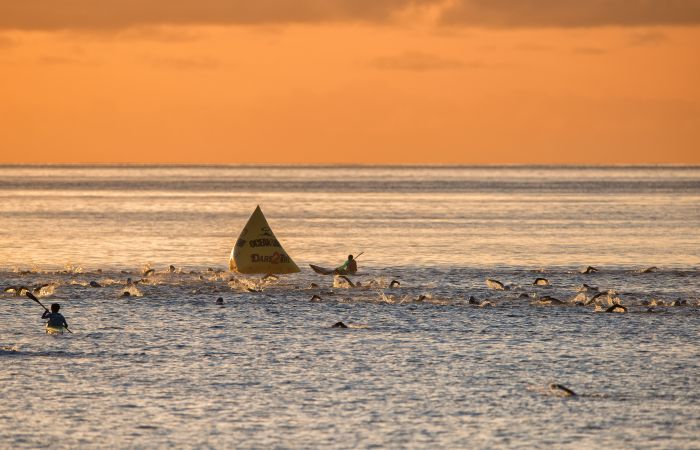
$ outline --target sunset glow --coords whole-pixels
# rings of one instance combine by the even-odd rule
[[[444,2],[327,2],[323,8],[314,2],[261,2],[254,8],[212,0],[143,7],[137,2],[107,2],[98,12],[92,2],[75,1],[61,9],[54,2],[33,0],[0,4],[0,163],[411,163],[517,164],[530,163],[619,164],[700,163],[700,34],[697,2],[668,2],[661,13],[649,6],[620,10],[630,2],[608,1],[609,7],[586,10],[575,2],[540,2],[536,11],[525,0]]]

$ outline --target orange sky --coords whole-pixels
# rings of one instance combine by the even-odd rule
[[[662,2],[603,0],[584,2],[544,0],[326,0],[265,0],[252,7],[245,2],[217,0],[137,1],[27,0],[0,3],[0,163],[89,162],[240,163],[585,163],[700,163],[700,26],[700,0]]]

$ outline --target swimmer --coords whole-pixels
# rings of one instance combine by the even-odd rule
[[[590,266],[588,266],[588,267],[580,272],[583,274],[589,274],[593,273],[598,272],[598,269],[594,267]]]
[[[533,285],[544,286],[550,285],[550,282],[545,278],[536,278],[536,279],[533,283]]]
[[[49,287],[52,284],[46,283],[39,286],[35,287],[32,288],[32,291],[36,296],[37,294],[38,296],[42,289]]]
[[[487,286],[491,289],[496,290],[506,290],[506,288],[503,283],[494,279],[487,278],[486,281]]]
[[[605,312],[609,313],[618,312],[627,312],[627,308],[625,306],[618,304],[614,304],[605,310]]]
[[[608,292],[600,292],[595,295],[589,300],[585,303],[587,305],[591,303],[595,303],[598,304],[598,299],[604,296],[608,296]]]
[[[331,328],[348,328],[348,326],[341,321],[339,321],[331,326]]]
[[[400,287],[400,282],[396,280],[392,280],[389,285],[389,288],[398,287]]]
[[[679,298],[677,300],[673,301],[670,305],[670,306],[675,307],[679,306],[683,306],[687,305],[687,301]]]
[[[592,286],[590,286],[584,283],[579,287],[577,289],[578,292],[598,291],[599,290],[598,287]]]
[[[567,397],[573,397],[578,395],[575,392],[568,388],[562,385],[558,384],[550,384],[549,387],[550,391],[555,394],[560,396]]]
[[[355,287],[355,285],[349,278],[344,275],[339,275],[339,278],[341,278],[348,282],[351,287]]]
[[[13,294],[16,296],[22,296],[26,295],[26,293],[30,291],[27,287],[23,286],[12,286],[4,288],[4,292],[11,294]]]
[[[224,303],[224,301],[222,297],[218,297],[220,298],[217,298],[216,303],[218,305],[223,305]]]
[[[556,305],[560,305],[565,304],[565,302],[553,297],[549,296],[544,296],[537,300],[538,303],[543,304]]]

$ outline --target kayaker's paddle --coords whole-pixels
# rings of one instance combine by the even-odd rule
[[[34,301],[44,308],[43,309],[47,312],[50,312],[48,308],[39,301],[37,297],[32,294],[31,292],[27,291],[26,294],[26,296]]]
[[[44,309],[46,312],[50,312],[48,308],[39,301],[37,297],[32,294],[31,292],[27,291],[26,294],[26,296],[34,301],[44,308]],[[65,330],[72,334],[72,331],[66,327],[63,328],[67,329]]]
[[[356,256],[353,258],[356,259],[364,253],[365,252],[361,252]]]

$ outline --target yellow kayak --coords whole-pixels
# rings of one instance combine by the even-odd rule
[[[49,326],[47,324],[46,329],[46,333],[52,335],[64,334],[64,329],[63,327],[59,327]]]

